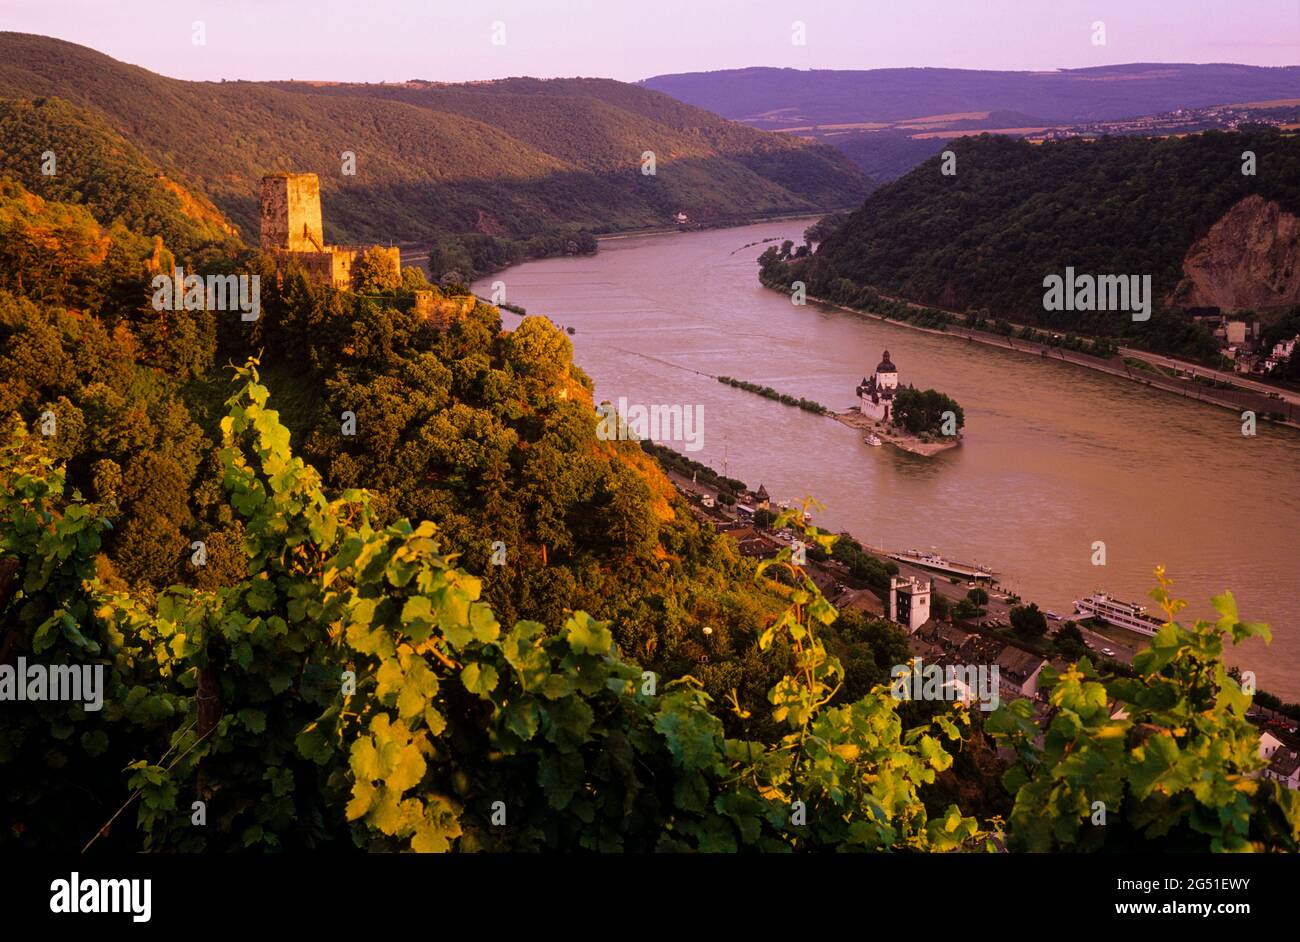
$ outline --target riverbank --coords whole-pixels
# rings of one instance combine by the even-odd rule
[[[880,313],[844,305],[808,294],[808,300],[860,316],[894,324],[930,334],[961,338],[969,341],[1072,364],[1125,379],[1237,412],[1252,411],[1259,421],[1300,429],[1300,415],[1295,414],[1290,403],[1274,399],[1266,394],[1235,386],[1230,390],[1219,388],[1208,388],[1194,378],[1183,378],[1129,366],[1122,355],[1108,360],[1076,351],[959,326],[941,329],[919,325],[903,319],[889,317]],[[901,302],[920,310],[924,306],[908,302]],[[772,290],[783,294],[781,288],[768,286]],[[944,312],[955,317],[965,316],[952,312]]]
[[[851,211],[857,206],[829,210],[810,216],[808,211],[759,215],[742,218],[738,220],[721,220],[709,223],[691,223],[620,231],[606,234],[596,234],[597,242],[622,240],[642,236],[740,228],[744,226],[793,220],[816,219],[823,215]]]
[[[606,233],[591,233],[598,246],[590,252],[573,253],[562,251],[537,254],[491,266],[482,271],[476,270],[467,274],[471,281],[482,279],[523,263],[567,257],[591,257],[597,254],[599,243],[616,241],[646,236],[736,228],[749,225],[818,218],[804,210],[796,212],[752,215],[704,223],[691,223],[627,229]],[[401,265],[419,267],[428,274],[428,257],[438,243],[427,241],[398,243]],[[522,243],[528,241],[528,237],[501,237],[507,241]],[[849,211],[857,207],[843,207],[825,211],[826,214]],[[463,235],[454,232],[448,236]]]

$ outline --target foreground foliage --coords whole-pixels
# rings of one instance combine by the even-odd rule
[[[1027,701],[1017,701],[999,710],[985,726],[997,743],[1014,749],[1018,758],[1004,774],[1004,785],[1017,796],[1010,820],[1013,846],[1029,850],[1138,850],[1155,846],[1171,850],[1239,851],[1266,848],[1296,852],[1300,843],[1300,794],[1257,776],[1267,764],[1258,754],[1260,733],[1245,717],[1252,698],[1221,660],[1225,635],[1235,644],[1252,637],[1270,637],[1266,625],[1241,621],[1231,592],[1213,599],[1220,620],[1183,627],[1173,619],[1186,604],[1169,595],[1170,582],[1158,568],[1159,587],[1152,593],[1168,618],[1149,646],[1134,657],[1135,677],[1101,677],[1086,658],[1065,672],[1048,676],[1054,713],[1041,738]]]
[[[480,598],[481,583],[441,549],[432,523],[372,526],[369,493],[355,489],[327,498],[317,473],[290,452],[288,435],[250,364],[222,422],[223,485],[245,531],[246,577],[214,591],[173,586],[154,598],[109,592],[94,575],[101,509],[63,492],[63,473],[20,426],[0,456],[0,610],[6,626],[5,657],[21,651],[48,662],[103,664],[108,678],[104,711],[89,714],[79,703],[32,703],[0,732],[6,816],[0,842],[49,847],[107,846],[152,850],[286,849],[344,845],[383,850],[657,850],[974,849],[995,847],[1001,822],[983,826],[954,807],[927,815],[922,793],[954,760],[943,743],[959,743],[970,718],[959,706],[909,730],[884,684],[851,703],[835,703],[845,672],[818,637],[838,616],[787,550],[761,568],[782,575],[790,607],[760,633],[760,648],[789,644],[795,666],[769,692],[770,719],[781,731],[771,739],[728,737],[709,697],[692,678],[660,679],[615,655],[609,625],[575,611],[558,627],[523,619],[506,628]],[[1229,595],[1219,600],[1221,622],[1184,629],[1171,622],[1179,604],[1163,595],[1171,621],[1137,662],[1138,678],[1101,682],[1085,662],[1064,674],[1051,693],[1057,710],[1040,747],[1027,701],[1012,703],[986,722],[991,733],[1021,756],[1004,780],[1017,797],[1005,841],[1032,849],[1096,845],[1131,832],[1185,846],[1295,849],[1300,822],[1297,797],[1249,775],[1260,767],[1242,693],[1219,660],[1223,633],[1239,641],[1267,630],[1238,620]],[[1106,801],[1111,823],[1088,829],[1093,800]],[[804,536],[826,551],[836,539],[808,526]],[[1113,720],[1108,697],[1128,704],[1129,717]],[[195,802],[204,802],[205,824],[194,824]]]
[[[151,600],[106,592],[92,572],[100,527],[95,508],[62,493],[62,474],[25,433],[8,445],[0,470],[5,492],[0,556],[17,578],[4,594],[5,617],[21,627],[16,647],[54,661],[106,663],[110,677],[106,710],[87,714],[80,705],[44,704],[3,734],[6,797],[26,803],[0,839],[56,847],[93,835],[118,847],[180,850],[315,847],[342,841],[373,849],[785,850],[835,848],[943,850],[978,844],[985,835],[954,807],[937,820],[928,817],[919,790],[953,762],[941,742],[959,738],[958,720],[943,715],[924,727],[905,730],[895,702],[882,687],[848,705],[831,705],[844,671],[816,636],[837,614],[797,566],[783,562],[793,583],[790,609],[761,635],[760,646],[789,642],[797,669],[770,691],[771,719],[785,730],[775,743],[729,738],[694,679],[662,680],[614,656],[609,625],[575,611],[557,631],[527,619],[504,628],[480,597],[481,584],[440,550],[432,523],[371,526],[368,493],[355,489],[327,499],[315,471],[290,453],[287,434],[250,366],[222,424],[224,487],[246,530],[247,577],[235,585],[207,591],[176,586]],[[72,797],[91,781],[136,821],[75,833],[99,809]],[[194,801],[206,802],[207,824],[192,824]],[[125,755],[126,789],[110,784]]]

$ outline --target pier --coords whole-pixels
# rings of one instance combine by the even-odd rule
[[[989,568],[971,564],[948,560],[936,554],[921,553],[917,551],[896,552],[874,547],[865,547],[872,553],[924,568],[970,579],[991,581],[998,574]]]

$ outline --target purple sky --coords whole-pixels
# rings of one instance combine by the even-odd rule
[[[0,28],[61,37],[166,75],[190,79],[314,79],[396,81],[412,78],[455,81],[512,76],[604,76],[630,81],[663,73],[761,65],[803,68],[856,68],[935,66],[987,69],[1052,69],[1130,62],[1235,62],[1262,65],[1300,65],[1300,0],[824,0],[1,0]],[[207,44],[199,47],[190,41],[193,21],[205,23]],[[791,43],[792,21],[806,23],[807,45]],[[1092,44],[1092,22],[1105,22],[1107,45]],[[493,23],[504,23],[504,45],[492,44]]]

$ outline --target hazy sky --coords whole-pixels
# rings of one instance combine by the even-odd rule
[[[1300,65],[1300,0],[0,0],[0,28],[62,37],[169,76],[192,79],[315,79],[393,81],[415,78],[454,81],[521,75],[550,76],[592,75],[634,80],[662,73],[752,66],[847,68],[938,66],[989,69],[1051,69],[1128,62],[1237,62],[1260,65]],[[792,43],[793,21],[806,24],[806,46]],[[1093,45],[1092,23],[1105,23],[1106,45]],[[194,21],[204,23],[206,45],[192,43]]]

